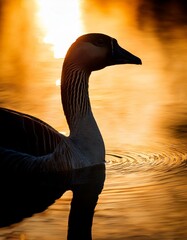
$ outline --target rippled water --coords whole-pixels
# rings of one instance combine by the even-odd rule
[[[112,239],[121,240],[187,240],[187,119],[186,50],[186,13],[179,3],[173,6],[175,1],[166,1],[166,6],[158,5],[153,1],[138,1],[133,5],[122,4],[110,1],[103,10],[101,2],[94,0],[92,4],[87,1],[84,8],[89,7],[89,15],[82,10],[87,32],[103,32],[103,28],[108,33],[119,39],[120,44],[124,47],[128,44],[127,49],[142,58],[143,63],[141,67],[134,66],[116,67],[93,74],[90,84],[90,91],[93,110],[105,140],[107,148],[106,163],[106,179],[104,188],[96,208],[93,226],[93,240],[108,240]],[[25,55],[18,47],[16,41],[11,54],[9,44],[4,51],[4,59],[1,71],[1,83],[0,90],[2,106],[20,110],[39,117],[58,129],[68,131],[61,112],[59,88],[55,86],[55,81],[60,75],[62,60],[51,60],[49,46],[34,45],[29,42],[25,43],[28,48]],[[68,192],[46,211],[29,218],[18,224],[0,230],[0,240],[10,239],[31,240],[38,239],[51,240],[66,239],[67,222],[72,194]],[[109,26],[109,19],[113,19],[114,29]],[[33,46],[40,50],[38,54],[32,52]],[[25,32],[25,36],[32,36],[31,32]],[[129,16],[128,22],[123,16]],[[88,19],[94,19],[94,28],[92,21]]]
[[[187,156],[185,151],[178,151],[174,148],[169,150],[152,152],[124,152],[115,157],[110,157],[107,164],[108,174],[106,185],[101,197],[104,203],[101,202],[100,210],[98,210],[98,215],[103,217],[103,224],[101,223],[102,229],[106,229],[104,236],[98,239],[169,239],[186,239],[187,235],[187,212],[186,208],[187,200],[187,180],[186,176],[187,170]],[[107,215],[106,212],[112,212],[112,215]]]
[[[181,146],[180,151],[178,145],[173,147],[162,149],[152,149],[148,151],[138,151],[133,150],[120,152],[112,150],[107,152],[107,160],[106,164],[107,170],[107,176],[104,189],[100,197],[98,204],[96,208],[93,226],[93,239],[139,239],[143,240],[150,239],[163,239],[171,240],[178,239],[182,240],[187,238],[187,185],[187,155],[186,148]],[[67,220],[70,207],[71,193],[67,192],[64,196],[43,213],[37,214],[31,218],[26,219],[22,222],[11,227],[2,229],[0,233],[0,239],[66,239]]]

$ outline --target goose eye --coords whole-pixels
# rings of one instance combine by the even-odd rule
[[[101,38],[97,39],[94,43],[95,45],[101,47],[105,45],[104,39]]]

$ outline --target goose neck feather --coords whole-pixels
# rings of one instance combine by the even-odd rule
[[[88,91],[88,83],[90,74],[87,72],[78,68],[76,65],[70,64],[71,65],[64,64],[61,80],[61,95],[64,112],[70,129],[70,132],[77,131],[74,129],[78,128],[78,124],[80,123],[83,118],[91,113],[91,109]]]

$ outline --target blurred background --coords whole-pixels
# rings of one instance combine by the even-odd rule
[[[170,143],[174,144],[186,142],[187,136],[187,46],[186,42],[187,32],[187,2],[183,0],[166,0],[160,1],[132,0],[118,1],[110,0],[104,1],[94,0],[73,0],[65,1],[55,0],[51,1],[45,0],[0,0],[0,31],[1,37],[0,48],[1,52],[0,87],[0,105],[12,109],[34,115],[46,121],[55,128],[68,134],[68,128],[61,107],[59,83],[63,61],[67,49],[78,36],[90,32],[99,32],[107,34],[117,39],[120,45],[141,58],[143,66],[127,65],[111,67],[98,72],[93,73],[90,82],[90,95],[94,113],[104,137],[107,148],[124,148],[127,144],[140,145]]]

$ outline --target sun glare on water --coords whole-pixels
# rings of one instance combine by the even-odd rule
[[[63,58],[65,55],[70,45],[74,42],[77,37],[83,33],[83,28],[81,20],[80,7],[80,0],[37,0],[38,8],[38,15],[40,23],[44,29],[45,35],[43,40],[44,42],[52,45],[54,54],[54,58]]]

